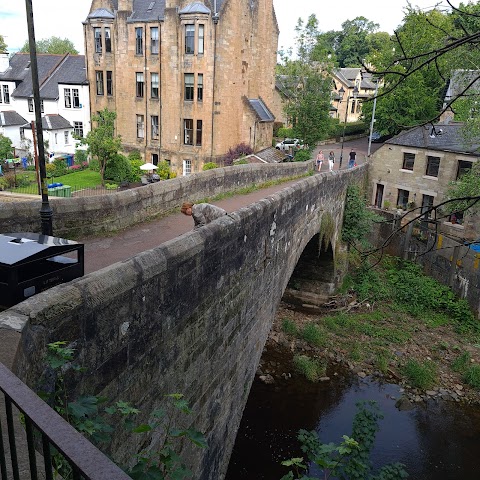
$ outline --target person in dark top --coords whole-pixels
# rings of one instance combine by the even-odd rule
[[[355,166],[356,162],[356,153],[354,149],[352,148],[349,154],[349,157],[348,168],[352,168]]]

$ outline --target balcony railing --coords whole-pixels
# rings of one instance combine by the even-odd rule
[[[54,474],[52,463],[52,449],[57,450],[71,467],[73,480],[126,480],[131,478],[44,402],[6,367],[0,362],[0,391],[4,393],[5,409],[0,416],[0,471],[2,480],[33,480],[42,479],[53,480]],[[37,452],[35,445],[41,445],[41,452]],[[19,422],[18,412],[23,416]]]

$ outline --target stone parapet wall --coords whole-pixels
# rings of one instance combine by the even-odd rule
[[[231,192],[248,186],[306,174],[313,169],[313,161],[278,164],[244,165],[214,169],[184,177],[177,178],[147,185],[137,188],[98,196],[74,198],[57,198],[50,203],[53,211],[53,229],[55,236],[70,238],[79,238],[89,235],[95,235],[119,230],[152,218],[166,214],[177,208],[185,201],[198,201],[224,193]],[[34,201],[10,202],[6,204],[0,203],[0,233],[15,232],[39,232],[41,199]]]
[[[206,432],[209,448],[186,453],[195,479],[202,480],[218,480],[224,477],[238,427],[260,357],[277,308],[290,277],[306,245],[319,231],[322,217],[327,211],[336,226],[331,241],[334,253],[340,246],[340,235],[346,189],[350,182],[364,182],[367,168],[359,167],[352,170],[311,176],[247,207],[242,208],[202,228],[188,232],[151,250],[35,296],[0,314],[0,328],[13,328],[22,333],[14,372],[29,385],[34,387],[42,375],[47,343],[63,340],[75,347],[75,364],[85,367],[83,372],[66,372],[68,385],[74,390],[104,396],[112,401],[123,399],[138,407],[145,415],[162,405],[162,394],[183,392],[193,409],[192,426]],[[181,186],[195,199],[215,192],[235,182],[227,169],[181,180]],[[125,442],[121,429],[116,429],[112,450],[115,460],[126,461],[138,447],[136,437]],[[243,174],[251,182],[272,177],[260,173],[266,170],[247,166]],[[180,202],[171,190],[171,204]],[[202,185],[192,194],[195,181]],[[156,446],[161,439],[154,437],[152,445]],[[140,200],[148,204],[148,195]]]

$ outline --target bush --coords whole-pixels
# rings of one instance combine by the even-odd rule
[[[171,171],[171,167],[169,163],[166,161],[162,161],[157,164],[158,168],[156,172],[160,177],[161,180],[165,180],[177,177],[175,173]]]
[[[469,385],[478,390],[480,390],[480,365],[473,365],[469,368],[468,368],[464,375],[464,381]]]
[[[294,358],[294,365],[296,370],[300,373],[304,375],[308,380],[312,382],[316,382],[323,376],[325,376],[326,370],[326,365],[318,360],[311,358],[305,355],[296,355]]]
[[[277,136],[283,138],[293,138],[294,136],[293,129],[289,128],[281,127],[283,128],[279,128],[277,132]]]
[[[76,149],[75,152],[74,157],[74,161],[75,165],[82,165],[86,162],[88,161],[88,154],[86,150]]]
[[[314,322],[310,322],[306,324],[301,333],[302,338],[309,343],[315,346],[319,347],[325,345],[325,337],[323,332],[320,327],[313,323]]]
[[[143,174],[142,169],[141,171],[140,166],[144,163],[142,159],[139,160],[137,159],[130,160],[130,157],[129,159],[131,168],[130,170],[130,174],[128,180],[128,181],[133,183],[138,182],[140,182],[142,174]]]
[[[53,160],[54,172],[54,176],[61,176],[66,174],[67,172],[67,164],[65,159],[61,158],[57,158]]]
[[[234,160],[241,158],[243,156],[249,155],[253,153],[253,149],[248,145],[244,143],[241,143],[234,147],[231,147],[223,158],[224,165],[229,166],[233,165]]]
[[[209,162],[205,163],[202,169],[204,171],[212,169],[218,168],[218,165],[214,162]]]
[[[130,162],[137,161],[143,161],[142,157],[139,151],[137,150],[132,150],[128,155],[128,159]]]
[[[305,149],[302,149],[297,151],[294,157],[294,161],[298,161],[298,162],[302,161],[306,161],[311,159],[311,153],[309,150]]]
[[[413,387],[419,388],[425,390],[433,387],[436,381],[436,370],[434,362],[427,361],[420,363],[415,360],[409,360],[404,368],[404,373]]]
[[[105,169],[104,176],[105,179],[112,180],[113,182],[120,183],[128,180],[131,173],[131,165],[127,158],[120,154],[116,154],[108,161]]]
[[[93,158],[89,160],[89,167],[92,171],[96,172],[100,172],[100,164],[98,160],[99,159]]]
[[[297,333],[297,329],[296,325],[294,321],[288,318],[284,318],[282,321],[282,330],[287,334],[292,335],[296,335]]]
[[[9,188],[9,184],[8,180],[4,177],[0,177],[0,191],[3,191],[8,189]]]
[[[50,163],[48,165],[47,163],[45,167],[46,169],[46,176],[49,178],[53,177],[55,175],[55,171],[56,169],[54,165]]]
[[[115,183],[106,183],[105,186],[106,189],[109,190],[116,190],[118,187],[119,186]]]

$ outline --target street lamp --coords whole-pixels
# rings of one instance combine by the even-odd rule
[[[345,136],[345,132],[347,120],[349,103],[350,97],[350,92],[347,97],[346,104],[344,123],[342,138],[341,151],[339,165],[339,169],[341,169],[343,160],[343,153]],[[345,91],[342,86],[339,91],[339,103],[341,103],[342,102]],[[359,91],[356,85],[355,86],[353,90],[353,99],[356,99],[357,96]]]

